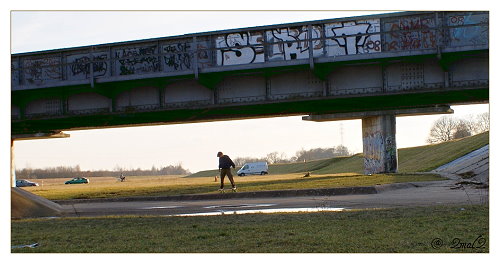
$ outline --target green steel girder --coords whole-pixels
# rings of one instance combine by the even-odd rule
[[[154,124],[187,123],[220,120],[249,118],[271,116],[286,116],[308,114],[318,114],[352,112],[396,109],[422,107],[446,104],[452,104],[468,102],[484,102],[489,100],[489,91],[487,87],[473,89],[438,91],[407,94],[400,94],[335,98],[326,98],[289,102],[266,103],[255,105],[221,106],[199,109],[184,109],[129,113],[113,113],[85,116],[69,116],[58,118],[31,120],[12,120],[11,134],[25,134],[58,130],[75,130],[87,128],[100,128],[126,126]]]

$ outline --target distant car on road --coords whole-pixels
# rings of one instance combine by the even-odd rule
[[[78,184],[87,183],[85,184],[89,183],[89,180],[87,178],[81,177],[77,177],[75,178],[74,178],[65,182],[65,184]]]
[[[22,179],[20,180],[16,180],[16,187],[22,187],[35,186],[39,186],[39,184],[37,183]]]

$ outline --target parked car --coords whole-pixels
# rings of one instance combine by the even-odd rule
[[[65,182],[65,184],[78,184],[87,183],[85,184],[89,183],[89,179],[82,177],[78,177],[74,178]]]
[[[239,176],[243,176],[253,174],[259,174],[261,175],[268,174],[268,166],[267,162],[253,162],[251,163],[246,163],[241,169],[237,171],[237,175]]]
[[[16,187],[22,187],[35,186],[39,186],[39,184],[37,183],[22,179],[20,180],[16,180]]]

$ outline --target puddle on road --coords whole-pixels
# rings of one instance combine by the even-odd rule
[[[318,207],[312,208],[283,208],[267,209],[245,210],[227,210],[229,211],[220,210],[212,212],[194,213],[182,214],[164,215],[167,216],[206,216],[223,215],[246,214],[270,213],[289,213],[312,212],[339,212],[345,210],[345,208]]]
[[[254,207],[267,207],[274,206],[277,204],[242,204],[238,205],[218,205],[202,207],[207,209],[224,208],[237,208]]]
[[[155,206],[153,207],[143,207],[138,209],[141,209],[146,210],[163,209],[171,209],[180,208],[184,206]]]

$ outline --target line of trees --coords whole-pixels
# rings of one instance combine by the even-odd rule
[[[58,178],[89,177],[118,177],[122,173],[126,176],[150,176],[173,175],[184,175],[191,174],[189,170],[183,168],[181,163],[177,163],[179,164],[166,166],[158,168],[154,166],[148,170],[144,170],[139,168],[135,169],[125,169],[118,166],[111,170],[82,171],[79,165],[73,166],[62,166],[39,169],[25,168],[20,170],[16,170],[16,178],[31,179]]]
[[[66,166],[50,167],[41,169],[25,168],[16,170],[16,178],[29,179],[62,178],[85,177],[119,177],[122,173],[126,176],[150,176],[173,175],[187,175],[192,173],[188,170],[183,168],[181,163],[177,163],[179,164],[160,167],[151,166],[153,168],[144,170],[139,168],[135,169],[126,169],[117,165],[113,170],[101,170],[87,171],[81,170],[80,165],[72,166]],[[270,164],[299,162],[330,158],[340,156],[347,156],[352,155],[347,147],[341,145],[329,148],[316,148],[307,150],[303,149],[297,151],[295,155],[289,158],[285,153],[273,152],[269,153],[264,157],[259,158],[251,157],[242,157],[232,158],[237,166],[242,166],[246,163],[250,162],[265,161]]]
[[[257,158],[255,157],[239,157],[233,158],[233,162],[234,162],[236,166],[242,166],[246,163],[253,162],[265,161],[269,164],[301,162],[306,161],[323,159],[336,157],[341,156],[348,156],[353,155],[346,146],[339,145],[339,146],[328,148],[316,148],[307,150],[303,149],[297,151],[295,155],[289,158],[288,158],[286,154],[282,152],[273,152],[269,153],[264,157]]]
[[[435,121],[431,128],[427,142],[432,144],[435,143],[439,143],[452,140],[466,137],[478,134],[489,131],[490,127],[489,116],[489,112],[485,112],[477,115],[471,115],[466,118],[456,118],[452,116],[444,116]]]

